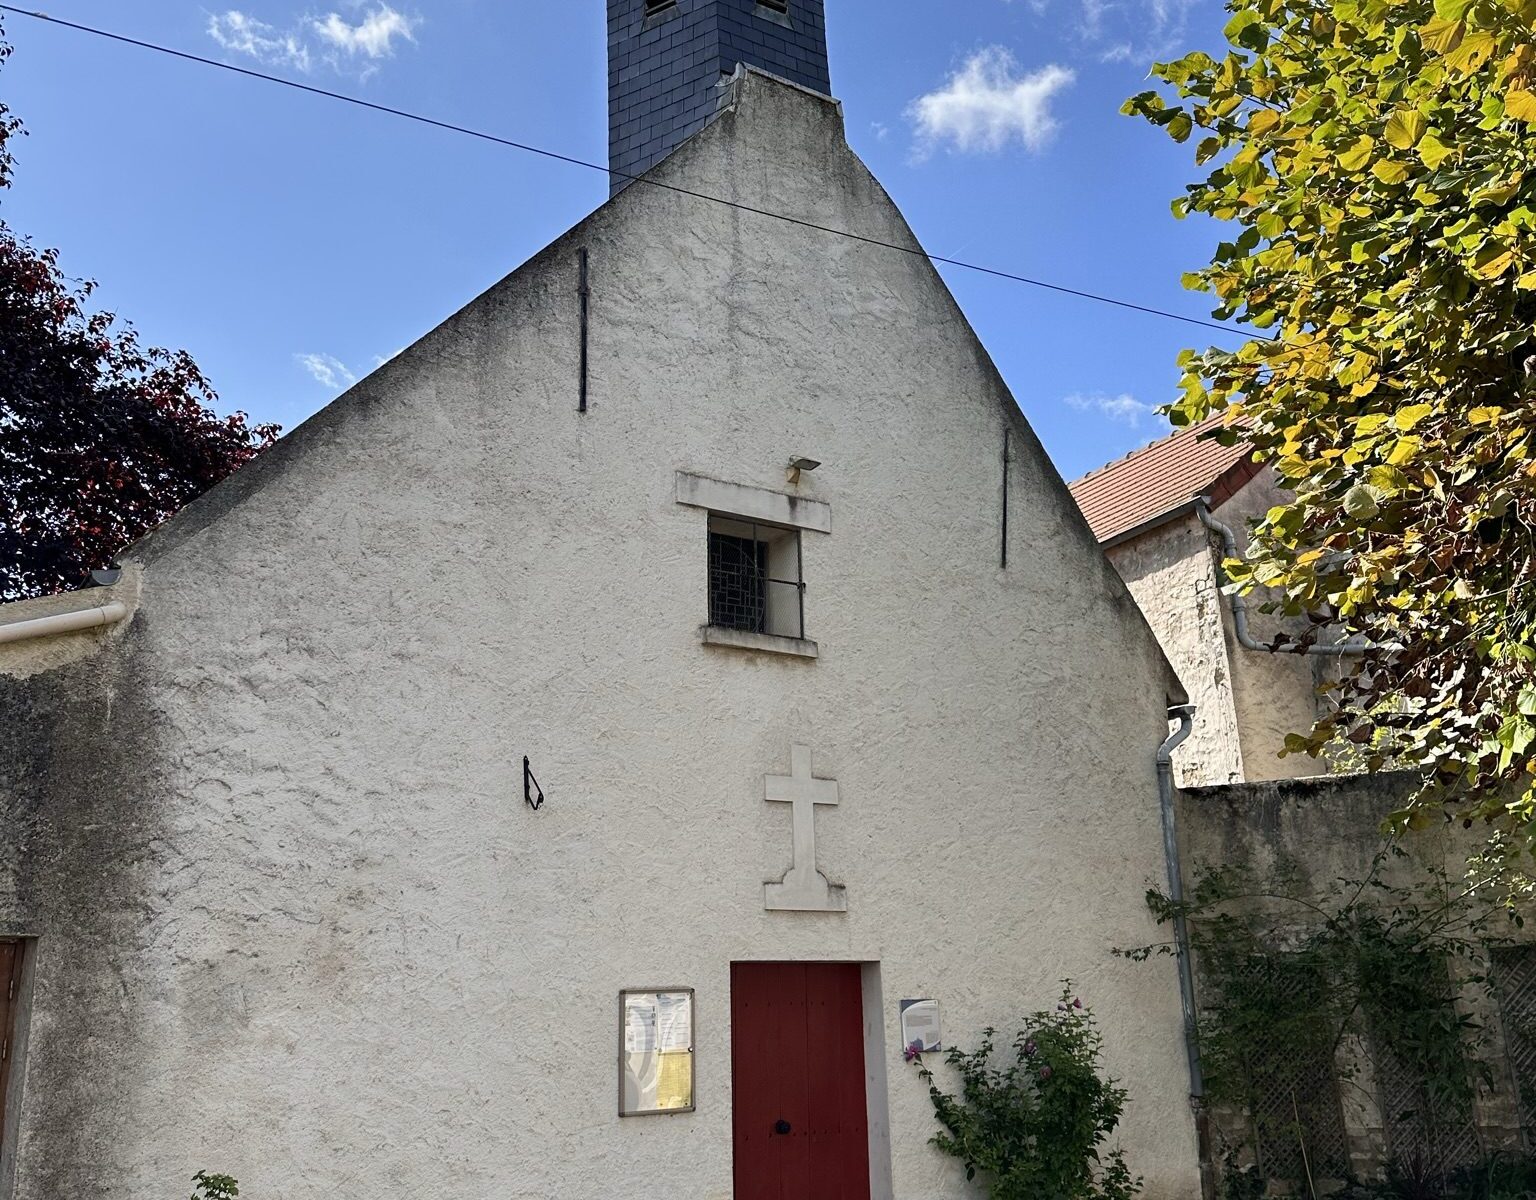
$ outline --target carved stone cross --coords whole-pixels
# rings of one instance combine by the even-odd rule
[[[765,909],[779,911],[845,912],[847,908],[846,888],[832,884],[816,867],[815,810],[817,806],[834,806],[840,803],[837,782],[813,778],[811,773],[812,753],[810,747],[795,745],[792,749],[792,776],[765,778],[765,800],[792,804],[793,840],[793,866],[779,883],[765,883]]]

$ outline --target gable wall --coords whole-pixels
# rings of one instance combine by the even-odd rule
[[[1219,552],[1212,545],[1211,536],[1193,512],[1108,549],[1108,556],[1136,600],[1196,706],[1195,724],[1190,738],[1175,753],[1176,775],[1181,786],[1239,782],[1244,778],[1244,762],[1233,688],[1231,653],[1226,640],[1223,598],[1216,569]]]
[[[879,961],[890,1110],[887,1195],[966,1196],[959,1169],[924,1145],[934,1126],[926,1092],[900,1060],[896,1000],[937,995],[950,1041],[1015,1023],[1073,977],[1107,1024],[1109,1064],[1136,1098],[1122,1137],[1152,1199],[1189,1196],[1195,1165],[1173,971],[1109,956],[1154,937],[1141,895],[1162,873],[1152,752],[1165,734],[1170,675],[1142,619],[927,262],[638,186],[391,363],[142,547],[143,601],[96,658],[0,686],[27,737],[0,749],[4,786],[35,815],[37,842],[4,869],[29,885],[0,887],[0,928],[42,935],[21,1144],[21,1196],[151,1195],[201,1167],[235,1174],[250,1194],[602,1196],[665,1191],[716,1199],[730,1195],[729,963],[735,958]],[[705,647],[705,515],[674,502],[677,469],[780,490],[791,454],[824,459],[802,493],[832,503],[833,534],[804,536],[808,633],[823,650],[817,663]],[[660,168],[662,178],[907,244],[900,217],[844,145],[836,107],[749,75],[739,107]],[[614,1116],[617,990],[664,983],[698,988],[698,1113],[646,1122]],[[789,812],[763,801],[763,775],[788,773],[791,742],[811,744],[816,774],[839,780],[843,805],[817,815],[820,868],[849,891],[847,915],[765,913],[761,886],[789,868]],[[593,409],[576,414],[576,249],[591,250]],[[1011,422],[1015,452],[1010,571],[998,569],[1002,436]],[[521,806],[521,755],[529,754],[549,799],[539,815]]]

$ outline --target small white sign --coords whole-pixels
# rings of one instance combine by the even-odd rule
[[[902,1001],[900,1005],[900,1019],[903,1049],[922,1053],[933,1052],[942,1050],[939,1002],[933,999],[912,999]]]

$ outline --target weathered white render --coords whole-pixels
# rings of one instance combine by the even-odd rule
[[[1154,764],[1178,681],[942,281],[926,260],[653,187],[633,186],[132,551],[111,591],[11,606],[0,621],[121,599],[131,615],[110,629],[0,646],[0,935],[34,936],[26,1042],[12,1097],[13,1194],[25,1200],[168,1196],[200,1168],[235,1174],[249,1197],[725,1198],[731,1195],[730,965],[734,961],[855,961],[864,967],[874,1196],[915,1200],[972,1195],[958,1165],[925,1144],[936,1126],[925,1090],[902,1058],[896,1006],[903,997],[938,997],[947,1041],[971,1044],[985,1025],[1009,1029],[1071,977],[1106,1026],[1108,1065],[1132,1093],[1122,1144],[1153,1200],[1199,1194],[1176,977],[1167,959],[1133,966],[1110,950],[1157,939],[1142,893],[1164,878]],[[837,103],[748,71],[721,117],[656,169],[651,179],[917,250],[900,213],[846,145]],[[817,657],[706,643],[706,508],[680,501],[679,474],[826,507],[831,532],[803,532],[806,628]],[[697,1112],[623,1121],[616,1111],[618,990],[659,985],[697,988]],[[815,808],[816,868],[846,899],[846,912],[772,911],[764,892],[792,871],[791,806],[765,796],[765,777],[790,775],[800,745],[839,803]],[[591,408],[577,413],[579,253],[590,256]],[[1008,568],[1000,567],[1004,433],[1011,435]],[[548,796],[537,814],[522,804],[524,754]],[[785,463],[800,454],[825,464],[788,487]]]
[[[1337,661],[1319,656],[1256,652],[1239,644],[1228,599],[1222,595],[1222,540],[1207,528],[1189,505],[1168,520],[1108,547],[1107,555],[1128,586],[1198,709],[1193,734],[1174,756],[1179,782],[1185,786],[1268,781],[1327,773],[1326,763],[1303,755],[1281,756],[1287,734],[1310,732],[1325,703],[1318,689]],[[1213,511],[1215,518],[1233,530],[1240,550],[1246,548],[1248,525],[1284,500],[1271,468],[1265,467]],[[1258,642],[1268,644],[1282,628],[1281,618],[1261,612],[1259,598],[1249,601],[1251,633]]]

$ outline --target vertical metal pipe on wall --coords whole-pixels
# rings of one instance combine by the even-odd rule
[[[589,319],[590,297],[589,274],[589,250],[583,246],[579,252],[579,284],[578,288],[580,336],[579,363],[579,395],[578,412],[584,413],[588,411],[589,401]]]
[[[1011,448],[1011,430],[1005,428],[1004,437],[1002,471],[1001,551],[1001,566],[1005,571],[1008,566],[1008,537]]]
[[[1210,1144],[1209,1121],[1205,1106],[1203,1071],[1200,1052],[1191,950],[1187,922],[1181,912],[1175,912],[1174,935],[1190,1090],[1190,1102],[1196,1126],[1198,1162],[1203,1200],[1214,1200],[1216,1192]],[[1178,845],[1172,761],[1173,752],[1191,736],[1195,705],[1186,704],[1170,707],[1168,719],[1179,721],[1179,726],[1159,747],[1156,758],[1160,808],[1170,900],[1178,908],[1184,899],[1181,858]]]

